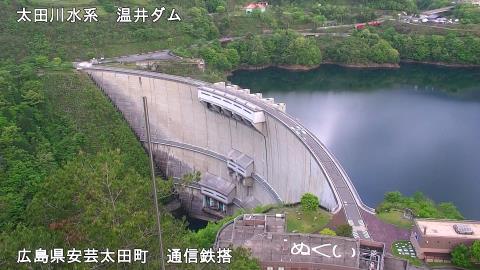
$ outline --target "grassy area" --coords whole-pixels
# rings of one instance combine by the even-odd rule
[[[322,209],[318,209],[317,211],[307,212],[302,211],[299,206],[297,207],[284,207],[272,209],[269,213],[285,213],[287,220],[287,232],[313,233],[317,233],[327,225],[331,218],[331,214],[326,211]]]
[[[394,211],[386,212],[381,212],[377,214],[377,217],[383,221],[387,223],[392,224],[396,226],[401,228],[408,229],[412,228],[413,224],[413,221],[405,219],[402,212],[393,210]]]
[[[399,248],[403,248],[407,247],[407,249],[412,249],[413,251],[413,247],[410,242],[411,241],[402,240],[401,241],[397,241],[392,243],[392,248],[391,248],[393,255],[399,258],[405,259],[409,261],[410,263],[411,264],[415,266],[419,266],[423,265],[423,262],[419,259],[417,257],[413,257],[413,255],[405,255],[404,251],[403,251]]]

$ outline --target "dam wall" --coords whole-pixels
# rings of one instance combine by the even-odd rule
[[[202,175],[215,175],[234,185],[234,200],[238,205],[252,207],[259,204],[292,203],[299,202],[302,195],[308,191],[319,197],[321,206],[335,212],[342,206],[336,193],[318,160],[302,139],[301,128],[288,126],[272,113],[285,114],[277,107],[264,100],[268,110],[247,102],[253,96],[244,90],[207,83],[185,78],[149,72],[100,69],[86,69],[86,71],[122,113],[140,140],[146,141],[142,97],[147,97],[155,160],[157,164],[168,177],[180,178],[183,174],[193,171],[200,171]],[[245,168],[251,168],[252,178],[251,183],[245,183],[239,180],[238,173],[233,173],[227,162],[232,159],[232,155],[236,155],[246,163]],[[202,98],[198,92],[205,87],[206,97]],[[209,96],[218,99],[218,103],[214,100],[208,101]],[[237,106],[230,109],[220,108],[224,106]],[[245,111],[243,119],[240,110]]]

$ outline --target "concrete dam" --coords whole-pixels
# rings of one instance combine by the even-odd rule
[[[145,71],[95,65],[82,68],[104,92],[123,115],[140,140],[145,144],[146,136],[142,97],[147,97],[155,163],[168,178],[181,179],[186,173],[201,172],[201,179],[191,184],[192,196],[189,200],[197,202],[197,207],[192,206],[190,211],[218,218],[231,213],[239,208],[252,208],[258,205],[299,202],[302,195],[308,191],[319,197],[321,206],[334,213],[344,212],[345,219],[353,228],[354,238],[370,239],[370,235],[362,217],[362,211],[375,212],[363,203],[347,174],[336,159],[313,134],[285,112],[285,104],[276,104],[272,98],[263,98],[261,94],[252,94],[250,90],[223,83],[212,84],[188,78]]]

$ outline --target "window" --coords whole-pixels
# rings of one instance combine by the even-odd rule
[[[215,200],[210,198],[209,202],[209,206],[213,208],[213,206],[214,208],[216,204]]]
[[[222,212],[226,212],[226,207],[224,203],[219,202],[219,207]]]
[[[273,267],[271,266],[267,266],[267,270],[273,270]]]
[[[284,267],[282,266],[280,266],[279,265],[278,270],[284,270]]]
[[[224,204],[218,201],[213,198],[206,196],[205,197],[205,206],[211,209],[216,210],[221,210],[225,212],[226,210],[226,208]]]

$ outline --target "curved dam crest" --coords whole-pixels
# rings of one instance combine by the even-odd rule
[[[204,199],[201,209],[210,211],[213,205],[220,212],[231,213],[237,208],[251,208],[258,205],[299,202],[302,195],[307,192],[313,193],[319,197],[321,206],[335,213],[343,209],[346,219],[353,228],[355,238],[370,238],[360,210],[370,212],[374,210],[363,204],[348,176],[335,159],[314,135],[294,119],[284,112],[284,104],[275,104],[272,99],[264,99],[258,94],[250,94],[249,90],[227,85],[221,83],[211,84],[187,78],[145,71],[97,66],[83,68],[120,111],[141,141],[145,141],[145,132],[142,97],[147,97],[149,104],[149,113],[156,165],[168,176],[178,179],[187,173],[194,171],[200,171],[203,177],[198,183],[196,194]]]

